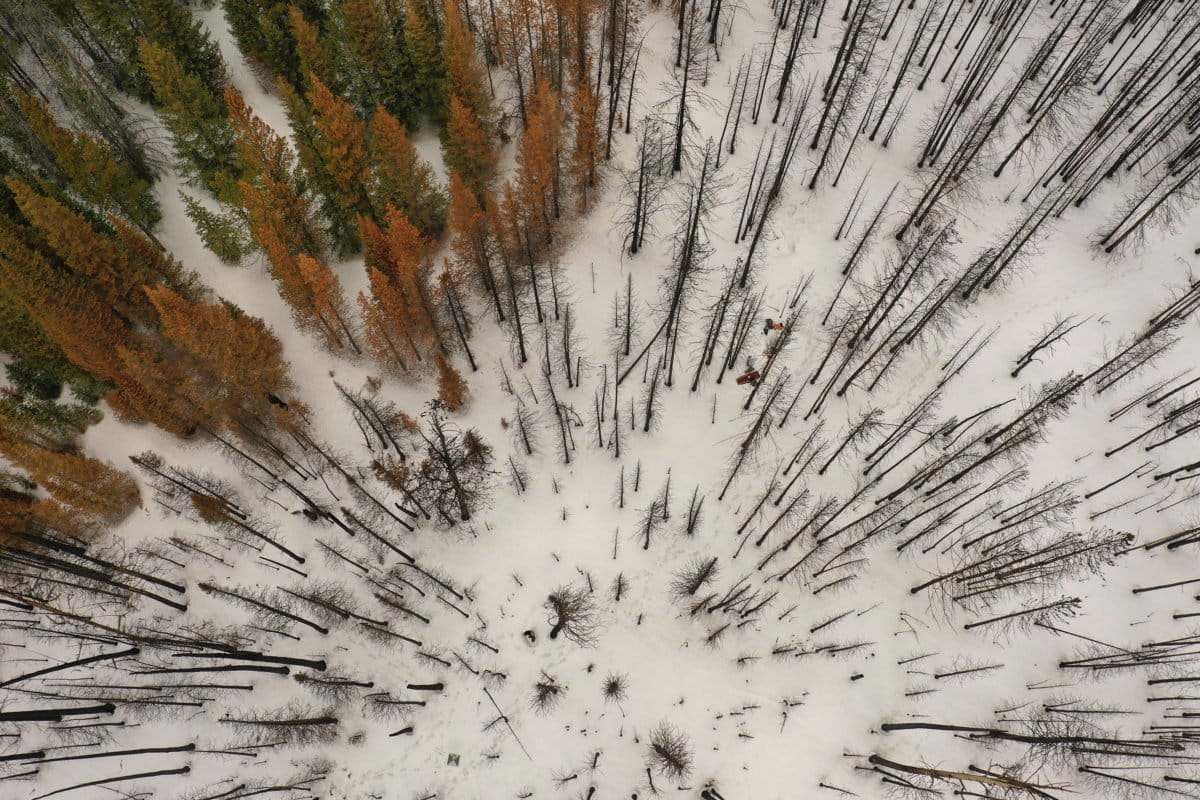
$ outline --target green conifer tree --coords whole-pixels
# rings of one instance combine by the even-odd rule
[[[185,206],[185,212],[195,227],[205,247],[226,264],[237,265],[249,252],[251,248],[244,222],[231,213],[222,213],[211,211],[194,198],[183,192],[179,192]]]
[[[411,96],[417,113],[439,127],[446,123],[448,89],[440,23],[431,6],[419,1],[408,5],[405,47],[408,59],[413,68]]]
[[[227,192],[236,162],[233,134],[226,107],[218,90],[213,90],[195,75],[189,73],[183,64],[166,48],[143,40],[140,55],[141,61],[151,81],[162,119],[170,134],[181,171],[216,193]]]
[[[199,21],[193,17],[187,5],[174,0],[77,0],[77,7],[89,26],[102,39],[101,43],[116,61],[128,67],[121,79],[119,88],[146,102],[157,102],[151,78],[139,56],[140,41],[144,39],[165,49],[175,57],[186,74],[200,82],[211,93],[218,93],[225,82],[225,67],[216,44],[210,39]]]

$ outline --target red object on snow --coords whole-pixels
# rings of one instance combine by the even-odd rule
[[[756,370],[742,374],[736,380],[737,385],[743,385],[758,380],[761,374]]]

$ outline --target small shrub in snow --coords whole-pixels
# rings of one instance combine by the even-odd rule
[[[684,733],[668,722],[662,722],[651,731],[647,761],[647,766],[653,771],[673,781],[679,781],[687,778],[691,774],[693,763],[693,755],[690,741]]]

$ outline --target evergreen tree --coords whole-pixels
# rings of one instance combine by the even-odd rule
[[[330,231],[342,252],[355,252],[361,247],[355,218],[361,213],[370,213],[371,207],[367,194],[368,166],[365,124],[349,104],[329,90],[315,74],[310,76],[311,88],[308,97],[312,108],[316,151],[324,178],[319,184],[327,186],[325,212],[330,221]]]
[[[371,204],[378,219],[384,218],[388,206],[396,206],[428,238],[438,237],[445,226],[446,200],[444,192],[435,185],[433,171],[429,164],[421,159],[399,120],[383,107],[378,107],[371,122],[369,149],[372,177],[370,185]]]
[[[224,15],[240,50],[252,64],[265,68],[273,76],[281,78],[294,88],[302,88],[303,79],[291,24],[290,10],[293,5],[299,8],[304,18],[323,29],[325,18],[324,3],[319,0],[294,0],[290,2],[270,2],[266,0],[222,0]]]
[[[232,201],[228,193],[236,165],[233,134],[226,106],[222,101],[220,88],[211,87],[185,67],[167,48],[144,40],[140,52],[141,62],[150,81],[163,123],[169,132],[179,168],[184,174],[212,191],[227,202]]]
[[[242,177],[239,190],[252,237],[261,248],[267,249],[264,239],[270,236],[285,244],[289,252],[321,253],[323,246],[321,238],[316,232],[308,199],[296,176],[295,159],[285,140],[250,110],[239,93],[230,88],[226,93]]]
[[[450,112],[443,138],[443,154],[447,167],[458,174],[465,184],[479,197],[486,191],[496,170],[497,157],[486,132],[473,112],[456,95],[451,97],[449,106]]]
[[[203,206],[199,201],[183,192],[178,193],[185,204],[185,212],[193,224],[206,248],[226,264],[237,265],[248,254],[250,247],[241,221],[230,214],[214,212]]]
[[[491,130],[493,126],[494,111],[485,69],[477,52],[475,40],[469,29],[456,0],[444,0],[444,19],[443,56],[446,74],[446,84],[472,112],[485,130]],[[448,106],[444,112],[444,118],[448,118],[449,110]]]
[[[405,16],[399,4],[385,0],[344,0],[334,11],[339,40],[346,54],[343,78],[346,98],[365,116],[377,106],[381,106],[398,119],[411,126],[419,123],[422,114],[415,91],[415,68],[406,49]]]
[[[185,74],[199,82],[210,94],[217,95],[225,82],[225,68],[217,47],[185,5],[173,0],[78,0],[78,8],[91,28],[102,40],[101,44],[124,69],[120,88],[143,101],[156,102],[157,93],[145,62],[139,59],[140,42],[144,40],[170,53]]]
[[[18,226],[4,218],[0,218],[0,284],[5,294],[18,300],[29,317],[36,321],[40,329],[74,364],[99,379],[113,381],[123,372],[118,350],[126,342],[128,334],[124,325],[107,304],[78,280],[51,265],[46,257],[28,244]]]
[[[83,132],[73,131],[57,123],[44,101],[18,90],[15,94],[19,106],[35,137],[53,156],[57,164],[70,182],[70,188],[86,201],[103,210],[121,213],[144,230],[150,231],[161,218],[161,212],[148,182],[139,177],[107,144]]]
[[[412,65],[412,80],[410,94],[415,111],[439,127],[445,124],[446,97],[448,91],[446,69],[442,49],[439,21],[433,11],[433,5],[422,2],[412,2],[407,4],[405,47],[408,62]]]
[[[15,388],[38,399],[53,400],[60,396],[64,384],[69,384],[76,395],[89,402],[95,402],[103,390],[88,373],[70,361],[60,348],[42,330],[17,297],[10,294],[7,286],[0,286],[0,351],[10,358],[5,368],[9,380]]]
[[[324,85],[335,87],[335,91],[341,86],[340,75],[334,50],[335,46],[332,37],[323,36],[319,26],[308,20],[299,6],[292,4],[289,9],[289,19],[296,48],[296,55],[301,75],[307,87],[312,88],[311,76],[315,75]]]
[[[102,416],[98,410],[86,405],[74,403],[60,403],[27,397],[6,388],[0,391],[0,429],[8,439],[39,448],[60,452],[74,451],[78,438],[91,425],[99,421]]]

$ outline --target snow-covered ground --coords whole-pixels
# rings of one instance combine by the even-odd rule
[[[480,431],[495,450],[492,506],[449,530],[425,521],[411,534],[383,515],[377,528],[418,562],[304,515],[296,497],[251,468],[242,471],[215,447],[106,418],[85,436],[87,452],[119,464],[148,449],[172,465],[221,475],[305,562],[278,565],[159,505],[143,473],[144,507],[112,534],[111,548],[162,554],[156,568],[186,587],[186,614],[146,601],[134,615],[98,614],[97,620],[120,628],[138,618],[168,634],[218,638],[239,627],[242,649],[325,662],[325,670],[195,676],[197,685],[154,696],[198,705],[121,704],[101,721],[124,724],[72,733],[0,723],[0,756],[44,749],[47,759],[100,740],[104,750],[196,744],[196,751],[49,763],[4,761],[1,767],[0,797],[26,800],[87,780],[190,766],[190,773],[72,792],[76,796],[229,797],[322,776],[279,796],[336,798],[697,797],[710,786],[729,799],[933,796],[919,777],[870,763],[871,756],[937,770],[1018,775],[1054,797],[1195,796],[1196,771],[1187,731],[1172,739],[1168,757],[1116,761],[1110,756],[979,735],[987,731],[1066,734],[1144,756],[1147,747],[1112,742],[1164,736],[1197,709],[1186,682],[1147,686],[1147,680],[1199,675],[1184,646],[1169,665],[1098,672],[1059,666],[1078,655],[1110,655],[1192,635],[1193,585],[1134,594],[1132,589],[1197,578],[1190,548],[1136,547],[1197,524],[1196,482],[1154,476],[1197,459],[1194,435],[1156,449],[1104,454],[1158,421],[1143,404],[1111,422],[1109,417],[1158,382],[1195,378],[1197,320],[1187,320],[1173,349],[1102,394],[1090,383],[1028,453],[926,496],[923,485],[869,516],[942,449],[1015,418],[1045,382],[1097,367],[1189,283],[1199,218],[1191,212],[1171,230],[1151,229],[1143,247],[1106,257],[1091,242],[1136,180],[1126,175],[1053,221],[1006,283],[981,293],[938,333],[909,348],[872,392],[861,382],[809,412],[835,364],[810,386],[842,317],[822,324],[853,246],[895,182],[899,186],[843,295],[842,310],[858,300],[899,253],[892,234],[933,173],[914,167],[933,113],[950,88],[935,81],[913,97],[888,149],[862,140],[838,187],[805,188],[817,155],[802,144],[755,264],[754,290],[775,320],[802,308],[795,334],[750,405],[733,369],[718,385],[720,355],[689,391],[709,316],[747,244],[733,239],[759,142],[787,133],[780,125],[743,120],[735,155],[723,154],[718,202],[706,222],[706,272],[684,312],[675,386],[658,386],[652,430],[642,431],[654,364],[639,365],[620,387],[620,456],[614,446],[612,317],[631,275],[641,323],[632,335],[635,355],[661,322],[680,220],[704,140],[720,133],[738,60],[770,45],[773,19],[766,2],[734,10],[690,133],[691,165],[672,181],[653,217],[658,233],[636,257],[624,252],[622,173],[636,162],[635,138],[620,133],[601,202],[571,230],[557,272],[582,342],[582,375],[574,388],[555,370],[555,392],[573,411],[567,460],[536,355],[523,368],[481,303],[472,344],[479,371],[457,362],[470,384],[471,404],[451,421]],[[359,391],[376,366],[330,354],[295,329],[261,263],[224,267],[202,249],[168,178],[159,184],[163,241],[218,292],[269,322],[283,341],[318,441],[328,444],[394,512],[396,497],[366,469],[373,457],[334,383]],[[1031,545],[1061,531],[1108,528],[1134,537],[1116,562],[1016,593],[957,604],[942,584],[914,594],[909,589],[963,565],[966,536],[1006,525],[1014,507],[1057,481],[1079,502],[1021,528]],[[958,223],[946,275],[967,264],[1032,208],[1018,200],[1072,132],[1041,141],[1039,157],[989,177],[1005,146],[985,149],[986,175],[948,204]],[[349,619],[305,609],[332,630],[277,624],[198,587],[203,583],[233,589],[310,591],[320,583],[344,586],[362,616],[386,622],[404,641]],[[647,11],[638,119],[672,93],[673,20],[667,8]],[[0,679],[93,652],[9,628]],[[249,73],[217,8],[202,13],[248,102],[274,127],[287,127],[278,103]],[[280,733],[222,721],[293,704],[298,716],[336,716],[327,740],[287,744]],[[136,658],[48,676],[19,687],[96,696],[89,683],[136,684]],[[587,596],[596,627],[585,643],[551,635],[547,597],[567,585]],[[987,344],[945,385],[934,411],[864,479],[868,454],[983,340]],[[824,80],[841,37],[840,9],[829,8],[819,36],[807,39],[794,84]],[[653,729],[665,723],[686,735],[692,768],[679,778],[648,769]],[[1013,379],[1014,361],[1058,318],[1087,321]],[[323,479],[291,477],[330,511],[352,503],[344,480],[325,468]],[[415,417],[436,388],[385,379],[379,395]],[[937,784],[942,796],[1033,796],[1027,790],[961,778]],[[1048,4],[1037,5],[993,95],[1051,23]],[[784,375],[787,380],[728,490],[721,492],[764,402]],[[715,558],[715,576],[690,596],[671,588],[681,571]],[[963,626],[1066,598],[1080,598],[1068,613],[1020,616],[1009,623]],[[928,433],[1011,399],[982,419],[963,425],[890,471]],[[863,414],[875,408],[882,424],[819,471]],[[514,433],[518,403],[537,419],[536,452],[529,456]],[[371,682],[335,697],[318,693],[304,677]],[[360,258],[337,265],[349,297],[366,284]],[[46,700],[8,688],[0,712],[40,706]],[[857,222],[836,242],[834,236],[866,175]],[[979,731],[884,730],[884,724],[925,722]],[[967,499],[1018,466],[1028,472],[982,499]],[[836,551],[884,521],[893,521],[840,559]],[[173,661],[170,649],[138,655],[151,668]],[[536,707],[536,683],[558,686],[553,702]],[[748,352],[766,341],[758,321],[750,327]],[[378,601],[379,594],[404,604],[429,622]],[[543,331],[530,320],[532,351],[540,352]],[[1095,771],[1152,784],[1157,790],[1095,775]],[[438,158],[433,137],[418,142],[426,157]],[[103,696],[138,700],[137,691],[112,689]],[[375,693],[424,706],[379,704]],[[691,533],[688,508],[704,499]],[[891,48],[880,48],[877,81]],[[914,25],[924,3],[901,18]]]

